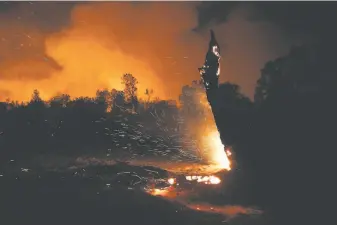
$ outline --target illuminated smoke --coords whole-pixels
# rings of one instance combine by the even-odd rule
[[[120,78],[123,73],[132,73],[139,81],[139,95],[143,94],[146,88],[154,88],[154,97],[177,99],[183,85],[188,84],[198,76],[196,68],[202,63],[207,45],[208,32],[195,32],[191,30],[198,26],[196,7],[197,3],[186,2],[154,3],[103,3],[77,4],[72,8],[69,19],[61,17],[59,11],[63,4],[33,2],[32,4],[25,2],[16,10],[11,10],[0,15],[0,101],[9,98],[21,101],[29,100],[34,89],[38,89],[43,99],[47,99],[61,92],[69,94],[74,97],[83,96],[94,96],[97,89],[111,88],[122,89]],[[223,48],[223,57],[221,81],[229,81],[240,84],[244,92],[251,96],[260,70],[265,62],[280,55],[287,51],[289,44],[284,41],[284,35],[276,28],[267,23],[255,23],[246,20],[246,11],[238,10],[231,13],[227,22],[213,27],[217,34],[219,43]],[[58,29],[53,28],[52,21],[65,20]],[[47,20],[42,20],[35,15],[46,15]],[[205,46],[205,50],[198,47]]]

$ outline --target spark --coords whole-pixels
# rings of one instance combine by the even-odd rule
[[[166,196],[168,194],[168,190],[164,189],[158,189],[156,188],[151,190],[148,192],[152,195],[157,196]]]
[[[21,172],[29,172],[30,170],[26,168],[21,168]]]
[[[29,35],[25,33],[23,33],[27,38],[31,39],[33,38]]]

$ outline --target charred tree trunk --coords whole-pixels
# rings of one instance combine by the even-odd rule
[[[204,64],[199,70],[202,80],[204,86],[206,91],[207,99],[211,107],[216,125],[218,129],[222,143],[225,145],[223,134],[219,126],[219,105],[217,101],[219,83],[220,67],[220,48],[215,38],[213,30],[210,30],[210,39],[208,51],[206,55]]]

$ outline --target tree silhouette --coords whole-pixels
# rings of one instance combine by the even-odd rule
[[[136,111],[137,109],[138,102],[137,95],[137,86],[138,82],[137,79],[131,74],[127,73],[122,76],[122,84],[124,84],[124,97],[126,101],[126,102],[131,103],[133,111]]]
[[[324,68],[323,64],[327,64],[316,57],[325,57],[318,52],[316,47],[308,46],[303,46],[299,47],[293,47],[290,51],[288,55],[266,63],[264,67],[261,71],[261,76],[257,82],[254,99],[257,104],[261,104],[264,102],[280,102],[288,98],[291,101],[306,96],[308,97],[317,92],[322,91],[322,85],[327,85],[326,81],[328,80],[332,81],[333,79],[327,75],[327,68]]]
[[[59,95],[52,97],[49,102],[50,102],[50,106],[53,107],[59,107],[66,108],[70,101],[70,95],[64,94],[59,94]]]
[[[31,101],[34,102],[42,102],[42,99],[41,99],[39,91],[35,89],[33,92]]]
[[[209,111],[209,107],[207,101],[205,92],[203,87],[201,81],[192,81],[192,83],[193,84],[182,87],[182,91],[179,97],[180,105],[181,103],[183,113],[189,117],[194,118],[200,117],[205,117],[206,110],[207,111]]]
[[[112,107],[112,111],[114,114],[118,114],[124,111],[125,111],[125,102],[124,93],[123,91],[119,91],[115,89],[112,89],[111,92]]]
[[[149,89],[147,88],[145,92],[145,94],[147,97],[146,104],[146,108],[148,108],[148,106],[151,100],[151,98],[154,92],[153,89]]]
[[[218,112],[220,116],[217,118],[218,122],[218,127],[224,135],[222,137],[223,141],[229,145],[236,145],[240,144],[245,141],[246,137],[249,127],[253,106],[253,104],[249,98],[242,94],[238,85],[227,82],[219,85],[216,100],[218,108]]]
[[[332,186],[330,179],[333,175],[331,165],[334,165],[336,143],[333,138],[336,134],[336,109],[335,105],[337,93],[336,83],[336,65],[333,61],[336,57],[336,51],[327,45],[313,45],[292,48],[288,55],[267,63],[261,71],[261,76],[257,84],[255,96],[257,111],[257,117],[255,121],[254,131],[250,134],[256,138],[254,154],[250,154],[246,161],[255,162],[251,170],[256,172],[256,180],[259,185],[261,199],[270,207],[272,212],[277,218],[281,218],[288,213],[294,223],[295,218],[299,220],[305,217],[310,212],[315,213],[319,206],[325,204],[322,199],[328,199],[328,187]],[[275,196],[275,192],[282,187],[282,196]],[[271,204],[269,198],[273,198],[279,204]],[[295,210],[295,205],[301,205],[300,210]],[[311,204],[304,204],[309,197]],[[312,182],[312,177],[315,177],[315,182]],[[292,187],[285,187],[290,183]]]
[[[147,102],[150,102],[152,96],[154,91],[152,90],[154,89],[146,89],[145,94],[146,95],[148,96]]]
[[[277,79],[282,75],[281,72],[280,68],[281,60],[280,60],[273,62],[271,61],[266,63],[264,68],[261,71],[261,77],[258,79],[255,91],[255,93],[254,97],[255,103],[260,104],[264,101],[266,100],[270,93],[270,88],[271,90],[273,86]]]
[[[34,90],[32,96],[30,103],[29,101],[28,107],[33,108],[31,109],[36,109],[36,111],[42,111],[45,106],[45,104],[43,100],[41,99],[40,94],[38,90]]]
[[[112,99],[111,92],[110,92],[106,89],[102,90],[97,90],[96,93],[96,97],[95,99],[96,103],[106,111],[110,112],[111,111],[112,103]]]

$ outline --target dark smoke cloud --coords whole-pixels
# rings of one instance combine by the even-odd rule
[[[198,6],[199,16],[199,21],[201,26],[204,26],[211,21],[215,21],[218,23],[222,23],[226,22],[230,13],[236,9],[247,5],[255,10],[257,12],[249,19],[253,21],[265,21],[270,22],[277,26],[279,26],[288,31],[295,31],[299,33],[304,33],[312,35],[316,34],[330,35],[337,32],[331,28],[335,27],[337,15],[337,2],[203,2]]]
[[[45,54],[45,50],[44,41],[47,35],[57,31],[69,23],[70,15],[71,10],[74,4],[68,3],[42,2],[37,4],[28,2],[1,2],[0,7],[0,80],[35,80],[46,79],[50,77],[51,73],[61,69],[59,65],[51,58]]]

